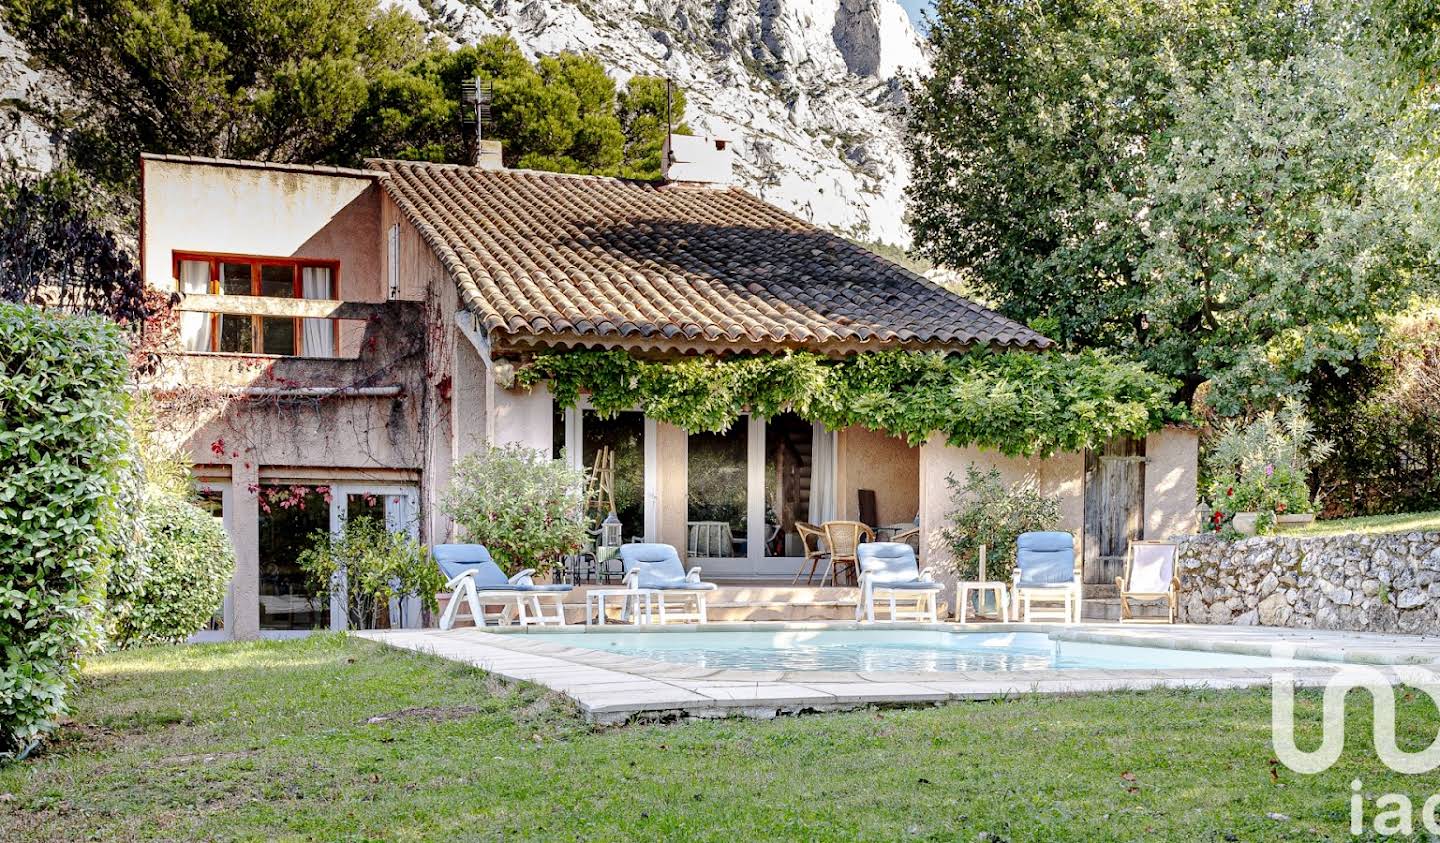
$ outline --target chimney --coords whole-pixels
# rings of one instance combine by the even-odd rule
[[[662,150],[662,175],[666,181],[694,185],[727,186],[731,183],[733,159],[732,142],[727,139],[704,136],[668,135]]]
[[[489,140],[477,139],[474,165],[482,169],[493,170],[505,169],[502,154],[502,142],[495,140]]]

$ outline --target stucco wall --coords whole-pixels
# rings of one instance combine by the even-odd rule
[[[967,465],[974,464],[983,471],[991,467],[998,468],[1005,483],[1012,484],[1033,476],[1043,494],[1059,496],[1061,515],[1059,528],[1075,533],[1077,549],[1083,546],[1083,455],[1076,453],[1063,453],[1045,460],[1008,457],[995,451],[973,447],[957,448],[947,445],[942,437],[934,436],[921,447],[919,464],[921,532],[928,540],[922,544],[922,559],[926,565],[939,565],[948,560],[948,552],[935,541],[953,507],[946,477],[952,474],[963,481]]]
[[[374,179],[361,176],[322,175],[228,166],[146,160],[142,164],[144,210],[141,232],[142,268],[146,282],[159,289],[175,290],[173,256],[176,251],[340,261],[339,298],[354,301],[383,301],[387,296],[381,273],[380,190]]]
[[[678,549],[682,557],[686,555],[687,545],[688,497],[688,435],[683,429],[667,423],[656,423],[656,456],[657,468],[656,489],[658,501],[657,534],[659,542],[670,544]]]
[[[185,449],[194,464],[245,462],[261,465],[418,469],[421,449],[420,405],[423,388],[421,341],[409,326],[419,318],[415,306],[396,303],[382,317],[365,324],[368,338],[361,358],[354,360],[261,357],[246,355],[166,354],[148,383],[157,417],[157,433],[170,444]],[[355,387],[398,387],[399,395],[295,398],[235,395],[232,390],[248,388],[283,390],[297,386],[338,388]]]
[[[837,443],[837,457],[838,517],[851,520],[859,519],[858,492],[861,488],[876,491],[878,523],[882,525],[913,521],[919,509],[920,493],[920,449],[909,446],[904,440],[860,427],[852,427],[839,432]]]
[[[388,293],[389,265],[390,257],[388,245],[389,232],[393,226],[399,225],[398,261],[400,269],[399,276],[399,298],[403,300],[424,300],[428,291],[427,278],[449,278],[436,259],[433,252],[410,222],[403,215],[391,199],[382,191],[380,200],[379,235],[380,252],[379,259],[380,278],[385,281]]]
[[[522,389],[496,390],[494,429],[494,443],[498,445],[515,443],[530,448],[549,452],[553,444],[554,403],[546,385],[540,384],[528,390]]]
[[[1184,427],[1167,427],[1148,436],[1146,442],[1144,535],[1146,539],[1159,540],[1195,533],[1197,528],[1196,518],[1198,470],[1198,430]]]

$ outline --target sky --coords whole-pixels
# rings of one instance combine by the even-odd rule
[[[921,27],[921,20],[924,12],[932,8],[933,4],[932,0],[898,0],[900,4],[909,15],[918,32]]]

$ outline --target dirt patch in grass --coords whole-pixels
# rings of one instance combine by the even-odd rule
[[[463,719],[478,713],[481,709],[476,706],[465,706],[433,707],[412,707],[369,717],[362,721],[366,724],[377,724],[400,720],[420,720],[432,722],[441,722],[451,720]]]
[[[158,764],[179,766],[203,763],[207,764],[219,761],[225,761],[257,756],[260,750],[241,750],[239,751],[232,751],[208,753],[197,753],[168,756],[159,760]]]

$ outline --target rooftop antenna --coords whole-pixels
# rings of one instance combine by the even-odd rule
[[[461,115],[462,123],[466,126],[474,125],[472,163],[479,165],[481,143],[486,127],[493,128],[492,114],[493,90],[493,81],[476,76],[461,83],[461,104],[470,108],[462,108]]]
[[[665,99],[666,115],[666,138],[665,147],[667,151],[667,156],[672,154],[671,136],[673,121],[672,115],[673,85],[671,78],[666,76],[666,95]]]

